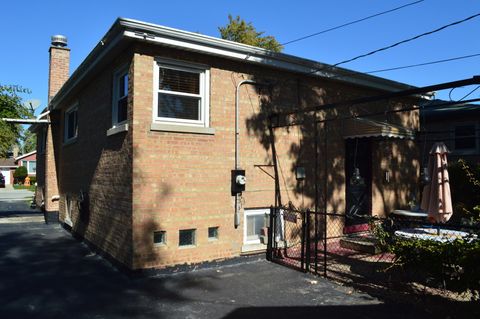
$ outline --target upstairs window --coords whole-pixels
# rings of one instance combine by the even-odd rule
[[[155,85],[156,89],[154,99],[155,103],[154,108],[154,121],[172,124],[192,125],[197,126],[207,127],[209,122],[208,95],[209,71],[205,68],[187,64],[176,64],[157,62],[155,70]]]
[[[127,120],[128,100],[128,84],[129,80],[128,73],[128,68],[124,67],[118,71],[114,74],[113,93],[113,99],[112,122],[113,126],[121,124]]]
[[[476,124],[467,124],[465,125],[456,125],[454,129],[454,144],[455,150],[462,151],[472,151],[476,150],[477,145],[476,136]]]
[[[77,106],[74,106],[65,111],[64,122],[65,120],[64,127],[64,142],[68,142],[75,139],[77,137],[78,133],[78,120],[77,116],[78,110]]]

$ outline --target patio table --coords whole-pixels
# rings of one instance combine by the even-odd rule
[[[410,239],[431,240],[441,242],[451,242],[457,239],[466,239],[469,241],[477,239],[477,235],[473,234],[469,234],[468,232],[445,229],[419,227],[415,228],[408,228],[399,230],[394,232],[395,236]]]

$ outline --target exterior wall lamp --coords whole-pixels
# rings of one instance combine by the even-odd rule
[[[301,181],[305,180],[306,176],[305,167],[300,166],[295,168],[295,176],[297,181]]]

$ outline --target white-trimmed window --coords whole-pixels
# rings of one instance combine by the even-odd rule
[[[198,126],[203,127],[209,127],[209,71],[206,67],[174,61],[158,60],[155,65],[153,120],[160,123]]]
[[[268,226],[269,208],[262,209],[244,209],[244,244],[257,244],[261,243],[262,229]]]
[[[128,72],[128,67],[126,66],[120,69],[114,73],[113,81],[112,122],[112,126],[114,127],[127,121],[128,103],[128,87],[129,83]]]
[[[454,146],[455,152],[464,153],[468,153],[475,152],[478,146],[476,123],[463,123],[461,124],[456,124],[454,127]]]
[[[27,168],[28,174],[36,174],[36,161],[34,160],[35,161],[30,161],[28,162],[28,166]]]
[[[64,142],[68,142],[73,140],[77,137],[78,133],[78,108],[76,104],[65,111],[64,121]]]

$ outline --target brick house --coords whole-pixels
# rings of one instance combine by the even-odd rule
[[[37,200],[45,199],[45,215],[48,221],[55,219],[129,269],[159,268],[229,258],[264,248],[258,236],[265,225],[265,214],[274,201],[274,173],[267,121],[270,111],[294,109],[336,101],[412,88],[404,84],[292,56],[198,34],[128,19],[119,18],[73,74],[69,76],[69,50],[64,39],[55,38],[50,50],[49,105],[49,126],[36,125],[31,128],[38,134]],[[418,128],[418,111],[410,111],[365,121],[342,122],[323,128],[329,132],[328,146],[321,152],[327,152],[329,160],[323,169],[329,180],[328,208],[340,212],[346,210],[347,183],[353,162],[359,162],[368,185],[368,208],[372,214],[384,214],[407,203],[416,186],[419,168],[415,143],[410,139]],[[315,199],[312,159],[313,145],[311,128],[307,125],[275,129],[282,197],[298,206],[310,207]],[[417,103],[418,98],[411,97],[367,104],[357,108],[336,108],[318,115],[387,110]],[[235,167],[243,169],[247,178],[245,190],[235,197],[232,191],[232,171]],[[295,167],[305,167],[306,179],[299,184],[294,175]],[[235,113],[237,93],[238,118]]]
[[[37,150],[15,157],[15,164],[18,166],[23,166],[27,168],[28,176],[33,177],[31,176],[36,176],[36,156]]]
[[[0,158],[0,174],[2,174],[4,178],[5,184],[6,185],[12,185],[14,182],[14,175],[13,177],[14,172],[17,167],[17,166],[14,159],[12,158]]]
[[[480,110],[477,105],[465,103],[455,104],[445,101],[437,100],[427,102],[421,112],[421,121],[425,129],[425,135],[419,140],[422,144],[426,142],[426,149],[430,150],[434,142],[444,142],[450,151],[449,157],[449,161],[453,161],[462,158],[472,163],[480,163]]]
[[[0,158],[0,172],[4,177],[6,185],[14,184],[14,173],[16,168],[20,166],[25,166],[30,177],[36,176],[36,150],[25,154],[18,155],[18,149],[13,155],[13,157],[9,158]]]

